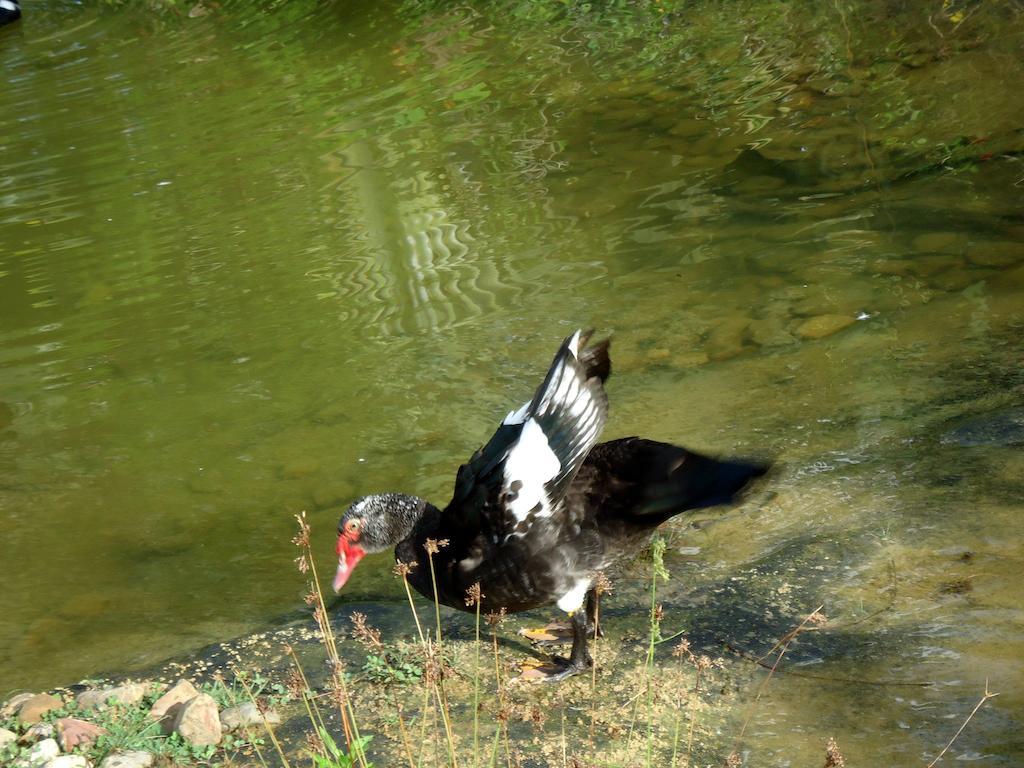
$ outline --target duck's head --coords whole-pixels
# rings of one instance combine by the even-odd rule
[[[338,592],[346,583],[355,567],[366,554],[384,551],[393,547],[408,535],[423,512],[427,502],[415,497],[401,494],[389,493],[365,496],[353,502],[339,520],[337,545],[338,565],[333,584],[334,591]]]

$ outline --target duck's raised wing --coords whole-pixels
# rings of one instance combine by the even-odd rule
[[[563,342],[534,398],[517,410],[510,412],[491,439],[459,470],[453,499],[445,513],[462,526],[491,536],[524,534],[534,519],[550,517],[557,511],[567,488],[601,433],[607,417],[607,400],[602,384],[610,371],[607,339],[591,348],[585,348],[591,334],[577,331]]]

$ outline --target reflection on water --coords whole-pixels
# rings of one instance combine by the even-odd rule
[[[579,324],[615,332],[610,437],[637,432],[706,449],[775,455],[782,466],[769,495],[697,532],[676,528],[666,604],[704,644],[762,649],[820,603],[838,628],[800,640],[792,661],[823,676],[776,680],[756,724],[761,753],[813,765],[823,738],[791,740],[793,724],[845,733],[844,752],[863,764],[911,763],[943,743],[988,679],[1003,694],[962,737],[957,757],[1014,765],[1024,748],[1008,717],[1022,705],[1019,575],[1021,345],[1024,222],[1020,218],[1021,94],[1020,24],[1010,10],[863,1],[826,6],[688,4],[663,17],[646,9],[584,12],[546,4],[376,5],[289,3],[261,13],[238,4],[189,20],[44,3],[0,37],[0,543],[6,620],[0,627],[1,691],[129,668],[255,627],[297,606],[302,586],[291,570],[291,515],[302,508],[327,540],[339,507],[359,492],[396,487],[444,502],[455,468],[490,432],[495,420],[530,393],[554,343]],[[383,557],[352,579],[353,598],[399,598]],[[610,610],[631,613],[638,581],[627,574]]]

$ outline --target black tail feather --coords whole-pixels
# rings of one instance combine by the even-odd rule
[[[602,384],[609,378],[611,371],[611,363],[609,353],[611,339],[607,338],[597,343],[593,347],[587,346],[593,334],[593,328],[581,333],[579,358],[588,378],[598,377]]]
[[[768,464],[739,459],[715,459],[687,451],[686,457],[680,466],[670,473],[667,492],[660,502],[664,509],[674,510],[671,514],[725,504],[733,503],[750,482],[766,473],[769,468]]]
[[[751,481],[765,474],[771,466],[765,462],[742,459],[716,459],[670,444],[633,437],[613,441],[596,446],[590,458],[598,472],[615,475],[617,481],[632,487],[633,492],[617,513],[644,525],[655,525],[683,512],[734,502]]]

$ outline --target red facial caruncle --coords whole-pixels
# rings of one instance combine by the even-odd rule
[[[336,550],[339,558],[337,571],[333,583],[333,588],[336,593],[344,586],[358,562],[365,556],[366,552],[358,543],[361,533],[361,518],[351,518],[345,522],[343,529],[339,535]]]

